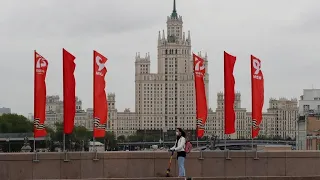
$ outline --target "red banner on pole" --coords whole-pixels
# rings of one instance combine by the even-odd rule
[[[34,136],[35,138],[39,137],[43,137],[47,134],[44,123],[45,122],[46,114],[46,75],[48,66],[48,62],[45,58],[40,55],[35,51],[34,52]]]
[[[93,108],[94,112],[93,115],[94,121],[94,125],[93,134],[94,138],[103,137],[105,136],[106,127],[108,112],[107,100],[106,95],[105,89],[106,85],[105,76],[107,72],[107,70],[105,64],[107,62],[107,58],[102,55],[96,51],[94,51],[93,56]]]
[[[74,121],[76,109],[76,105],[75,86],[76,84],[74,74],[75,69],[76,65],[74,61],[75,60],[75,56],[74,56],[64,49],[63,50],[63,94],[64,114],[64,133],[67,134],[71,134],[73,130],[74,126]]]
[[[225,127],[225,134],[230,134],[235,133],[235,113],[234,109],[235,93],[235,79],[233,74],[234,68],[234,66],[236,62],[236,57],[224,52],[224,107]]]
[[[262,121],[262,113],[264,102],[264,78],[263,73],[261,69],[261,61],[257,58],[251,55],[251,76],[252,96],[252,138],[258,137],[260,129],[260,125]]]
[[[208,111],[207,104],[205,84],[204,79],[206,71],[205,68],[205,64],[204,60],[200,57],[194,54],[193,54],[194,74],[195,89],[196,97],[196,109],[197,129],[197,137],[199,138],[203,137],[204,133],[205,125],[207,118]]]

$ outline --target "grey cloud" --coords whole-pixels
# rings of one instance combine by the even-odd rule
[[[302,14],[301,19],[297,26],[298,32],[303,33],[308,33],[312,34],[317,35],[318,39],[319,38],[320,26],[319,21],[320,23],[320,14],[319,10],[320,6],[320,2],[318,8],[318,9],[313,10],[306,13]]]
[[[155,6],[160,3],[151,4],[150,2],[145,4],[151,7],[149,8],[143,8],[141,4],[130,1],[119,0],[117,3],[114,1],[95,1],[95,4],[90,1],[78,1],[80,0],[58,1],[45,1],[41,3],[28,2],[24,5],[19,5],[11,11],[8,11],[4,18],[6,22],[10,22],[10,27],[2,21],[2,27],[0,31],[7,35],[12,34],[16,36],[48,37],[65,36],[79,36],[83,37],[100,36],[105,34],[114,33],[130,32],[134,30],[152,27],[156,23],[163,19],[159,14],[153,13],[155,10]]]
[[[36,49],[49,60],[49,66],[47,78],[48,94],[62,94],[61,48],[65,47],[77,57],[76,64],[77,95],[82,99],[85,108],[92,106],[92,77],[91,58],[92,50],[96,49],[108,57],[107,91],[116,93],[117,107],[120,111],[127,107],[134,109],[134,60],[135,52],[151,52],[152,70],[156,71],[157,61],[157,40],[158,30],[166,29],[166,17],[171,13],[172,5],[172,0],[106,0],[96,1],[74,0],[33,0],[27,1],[11,0],[9,1],[0,1],[0,75],[2,79],[0,91],[0,106],[7,106],[12,108],[14,112],[26,114],[32,112],[33,84],[32,70],[33,50]],[[191,30],[192,46],[193,51],[207,51],[209,56],[210,92],[210,107],[216,108],[216,93],[223,90],[223,50],[228,51],[238,57],[235,70],[236,80],[236,89],[241,91],[243,102],[242,106],[251,109],[250,72],[249,60],[250,54],[254,54],[264,62],[262,68],[265,75],[265,108],[267,108],[269,97],[299,97],[303,88],[311,88],[312,83],[317,88],[317,82],[320,75],[316,68],[320,66],[318,51],[319,47],[316,34],[311,32],[318,23],[313,23],[318,16],[316,10],[320,1],[316,0],[303,1],[299,0],[266,1],[246,0],[222,1],[203,0],[199,1],[189,0],[177,0],[178,6],[178,14],[183,16],[185,31]],[[17,103],[17,99],[22,101]]]
[[[279,26],[277,30],[282,32],[291,33],[297,36],[299,36],[316,35],[320,30],[320,24],[319,26],[320,18],[320,14],[319,10],[320,6],[320,1],[316,0],[309,0],[307,1],[300,1],[300,8],[293,8],[292,11],[295,11],[294,16],[293,15],[286,17],[281,25],[282,26]]]

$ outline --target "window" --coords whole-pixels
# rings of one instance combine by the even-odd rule
[[[308,105],[303,105],[304,112],[305,111],[309,111],[310,106]]]

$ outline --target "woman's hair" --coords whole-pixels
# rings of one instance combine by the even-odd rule
[[[186,137],[186,133],[181,129],[183,128],[178,128],[176,129],[180,132],[182,137]]]

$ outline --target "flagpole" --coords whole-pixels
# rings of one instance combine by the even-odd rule
[[[36,153],[36,144],[34,143],[36,143],[35,139],[35,135],[34,137],[33,144],[34,153]]]
[[[63,136],[63,146],[64,158],[64,162],[68,162],[71,160],[68,160],[68,157],[66,149],[66,135],[64,131]],[[71,141],[70,144],[71,146]]]
[[[226,134],[224,134],[224,150],[226,151],[227,144],[226,143]]]
[[[35,159],[34,157],[33,162],[39,162],[38,157],[37,151],[36,150],[36,146],[35,133],[34,134],[33,147],[34,151],[33,149],[35,155]]]
[[[66,146],[65,142],[66,136],[64,132],[63,135],[63,152],[66,152]]]
[[[253,121],[251,121],[251,139],[252,151],[254,149],[253,140]]]
[[[93,118],[92,116],[93,120],[93,151],[96,152],[95,141],[94,131],[95,127],[94,128],[95,124],[95,107],[96,109],[95,104],[95,49],[93,52],[93,67],[92,65],[93,71]]]
[[[198,140],[198,136],[197,139],[197,149],[199,147]]]
[[[93,148],[94,152],[96,152],[95,141],[95,137],[93,137]]]
[[[36,50],[34,50],[34,110],[33,121],[35,121],[34,115],[35,116],[36,116],[36,112],[35,114],[36,108],[36,89],[35,91],[36,87]],[[34,141],[34,146],[33,144],[34,151],[35,153],[35,147],[36,149],[35,142],[35,128],[33,125]]]
[[[36,109],[37,111],[36,105],[37,107],[36,98],[36,67],[37,69],[36,64],[37,64],[36,59],[36,55],[37,53],[35,49],[34,52],[34,106],[33,123],[33,133],[34,137],[33,142],[33,151],[35,154],[35,159],[33,159],[34,162],[38,162],[38,159],[36,149],[36,141],[35,139],[36,135],[35,131],[36,129],[35,125],[34,121],[35,123]]]

